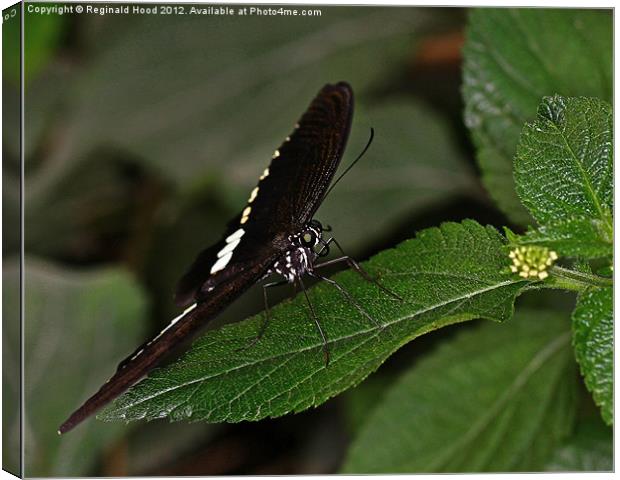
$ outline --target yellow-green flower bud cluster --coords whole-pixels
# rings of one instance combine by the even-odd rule
[[[536,278],[542,280],[548,277],[547,268],[553,265],[553,264],[558,257],[557,253],[545,247],[537,246],[519,246],[510,252],[509,256],[512,260],[512,264],[510,268],[513,273],[517,273],[524,278]]]

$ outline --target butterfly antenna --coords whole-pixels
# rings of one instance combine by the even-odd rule
[[[324,201],[331,191],[337,184],[353,167],[363,156],[366,152],[370,146],[374,138],[374,128],[370,127],[370,135],[366,145],[363,150],[358,156],[345,170],[334,182],[327,191],[323,198]]]

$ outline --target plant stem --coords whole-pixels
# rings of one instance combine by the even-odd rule
[[[549,271],[552,276],[557,278],[557,286],[571,290],[582,291],[590,287],[609,287],[613,286],[613,281],[611,278],[607,278],[588,273],[572,270],[554,265]]]

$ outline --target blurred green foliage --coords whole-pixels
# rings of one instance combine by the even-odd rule
[[[21,10],[19,5],[16,5],[2,10],[3,20],[2,26],[3,44],[2,56],[3,76],[3,82],[8,82],[12,83],[14,87],[18,87],[20,80],[20,61],[21,51],[19,46],[21,35]]]
[[[62,40],[62,35],[66,30],[66,17],[58,15],[40,15],[26,11],[24,25],[24,80],[26,85],[53,61]],[[14,39],[19,37],[21,33],[20,22],[21,6],[17,4],[2,11],[5,19],[3,25],[3,35],[5,39],[3,43],[3,63],[4,81],[10,81],[15,87],[19,87],[20,77],[20,50]]]
[[[24,311],[24,402],[26,406],[24,420],[25,474],[35,476],[46,475],[69,476],[90,470],[97,460],[98,452],[124,431],[122,425],[112,425],[99,428],[95,425],[87,425],[73,436],[60,437],[57,433],[58,423],[67,413],[67,396],[82,401],[106,379],[104,371],[142,339],[146,304],[143,291],[127,273],[117,268],[102,268],[86,271],[77,271],[32,258],[27,258],[26,263]],[[3,277],[8,299],[17,302],[18,297],[20,265],[15,259],[6,261]],[[3,350],[18,349],[20,334],[17,322],[8,324],[5,331]],[[15,416],[5,427],[14,432],[19,431],[19,417]],[[10,378],[5,385],[16,389],[19,384],[19,378]],[[19,436],[14,434],[6,448],[13,447]],[[11,454],[18,452],[18,448],[11,448]],[[18,306],[13,304],[11,310],[18,311]],[[80,344],[80,349],[70,346]]]
[[[58,15],[40,15],[26,11],[25,18],[24,45],[24,79],[27,85],[30,80],[35,77],[52,61],[62,40],[62,36],[66,29],[65,25],[67,20],[66,16]]]
[[[465,102],[464,118],[477,148],[477,158],[485,186],[500,208],[515,224],[524,225],[532,221],[516,195],[512,171],[512,161],[523,123],[534,119],[537,106],[543,96],[558,94],[566,96],[591,96],[610,101],[612,94],[612,37],[613,25],[611,12],[602,10],[554,9],[472,9],[464,52],[463,83],[462,89]]]
[[[562,447],[558,449],[550,460],[545,470],[554,472],[609,471],[613,470],[613,430],[606,427],[600,418],[588,418],[579,422],[573,434]]]

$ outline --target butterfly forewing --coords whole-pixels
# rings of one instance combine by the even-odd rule
[[[353,110],[353,99],[350,87],[344,83],[325,86],[311,104],[306,112],[301,118],[290,136],[275,152],[269,168],[270,175],[264,179],[264,188],[259,182],[255,222],[262,222],[269,219],[266,229],[272,237],[285,231],[289,232],[296,231],[311,219],[318,208],[340,162],[348,138]]]
[[[282,239],[297,231],[310,220],[318,208],[340,162],[349,133],[353,110],[353,95],[349,85],[342,82],[335,85],[326,85],[312,102],[291,133],[279,148],[274,151],[271,162],[260,174],[258,183],[251,191],[244,209],[229,224],[221,241],[200,253],[195,262],[179,283],[175,298],[177,304],[183,306],[191,303],[200,295],[205,295],[217,285],[227,281],[238,272],[260,259],[269,258],[275,260],[281,252],[279,248]]]

